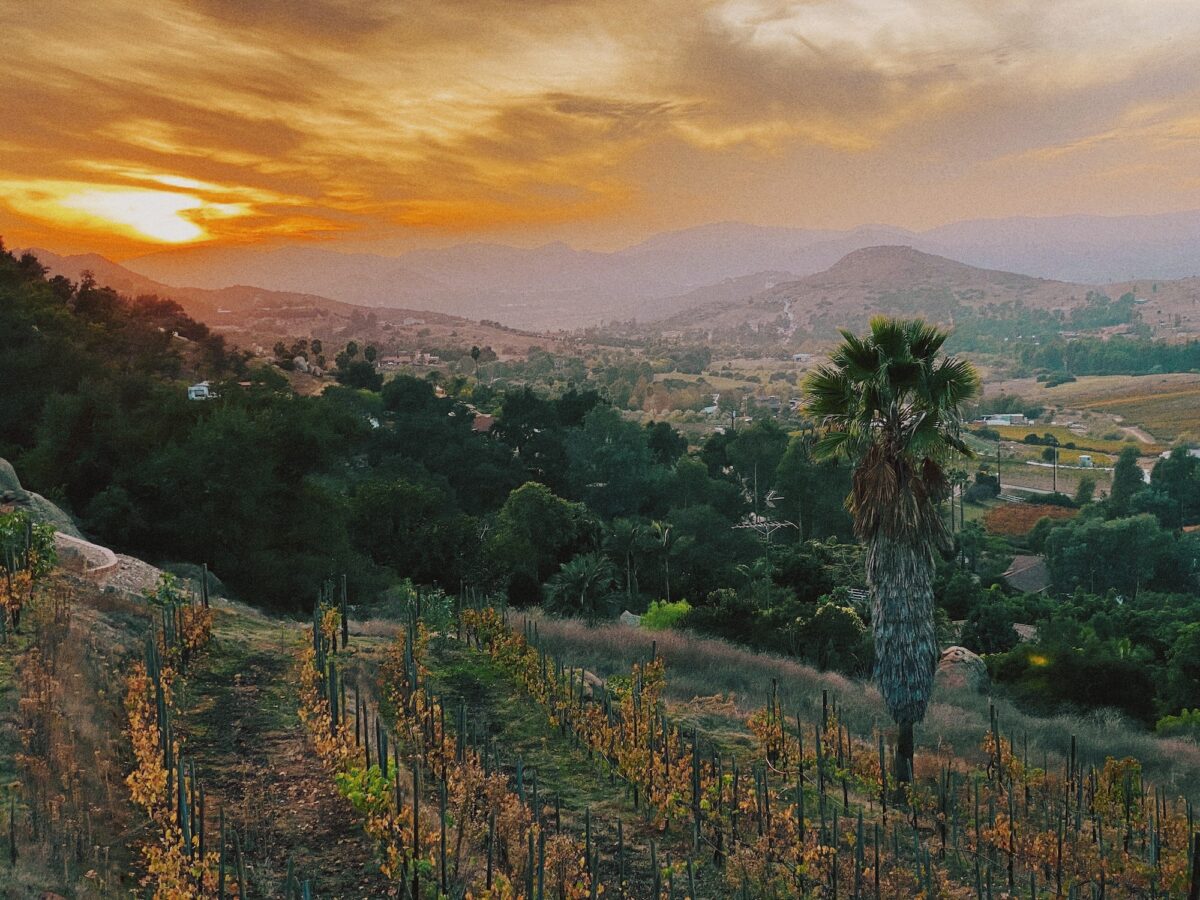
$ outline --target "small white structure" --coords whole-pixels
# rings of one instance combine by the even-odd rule
[[[197,384],[189,386],[187,390],[187,395],[189,400],[207,400],[215,398],[216,395],[210,390],[209,381],[204,381]]]
[[[984,417],[982,421],[982,425],[993,426],[1001,426],[1022,425],[1026,424],[1026,417],[1020,413],[1011,413],[1009,414],[994,414]]]
[[[811,361],[814,355],[810,353],[796,353],[792,355],[792,361],[795,363],[807,363]]]
[[[1092,468],[1094,464],[1092,456],[1088,454],[1080,454],[1078,458],[1078,466],[1084,468]]]

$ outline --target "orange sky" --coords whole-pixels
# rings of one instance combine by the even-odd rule
[[[1144,213],[1200,207],[1200,20],[1194,0],[740,0],[709,2],[674,0],[308,0],[101,0],[43,3],[0,3],[0,232],[8,244],[74,251],[93,249],[121,258],[182,244],[321,239],[338,248],[388,250],[476,238],[526,244],[562,238],[579,246],[615,247],[658,231],[720,220],[841,228],[872,221],[921,228],[960,218],[1073,213]]]

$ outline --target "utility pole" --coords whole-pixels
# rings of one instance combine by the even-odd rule
[[[1057,475],[1058,453],[1058,446],[1057,443],[1053,446],[1053,469],[1052,484],[1054,493],[1057,493]]]
[[[1002,491],[1001,482],[1001,473],[1000,469],[1001,453],[1001,441],[998,437],[996,452],[996,459],[997,471],[996,475],[997,481],[998,493]]]

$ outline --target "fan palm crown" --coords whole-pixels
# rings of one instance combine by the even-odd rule
[[[911,777],[911,726],[923,718],[930,697],[938,649],[933,614],[934,551],[949,539],[938,505],[949,493],[948,467],[954,459],[972,455],[961,437],[961,406],[979,393],[979,377],[969,362],[940,352],[949,334],[922,321],[875,317],[863,338],[842,330],[843,341],[831,355],[830,362],[817,368],[805,382],[807,412],[825,428],[814,450],[817,458],[848,458],[855,466],[848,502],[857,535],[867,546],[867,578],[872,597],[872,623],[876,652],[876,680],[893,719],[902,726],[896,769],[903,781]]]

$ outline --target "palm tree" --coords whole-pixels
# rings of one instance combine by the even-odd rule
[[[670,603],[670,557],[674,547],[675,539],[671,524],[656,520],[651,523],[651,536],[658,545],[658,549],[661,554],[664,569],[665,595],[666,602]]]
[[[637,573],[635,556],[643,544],[643,526],[632,518],[619,518],[612,521],[605,543],[606,548],[623,564],[625,577],[625,591],[628,599],[632,599],[635,592]]]
[[[585,553],[576,556],[562,566],[546,583],[544,589],[547,608],[554,612],[581,615],[590,622],[594,622],[606,611],[615,581],[615,568],[609,559],[600,553]]]
[[[863,339],[842,330],[843,340],[827,364],[816,369],[805,382],[808,412],[826,429],[815,450],[820,458],[848,457],[856,465],[847,504],[858,536],[867,545],[866,576],[871,596],[876,659],[875,676],[891,716],[899,727],[894,774],[900,784],[912,781],[914,723],[923,720],[931,694],[938,651],[933,602],[934,552],[949,539],[937,505],[950,491],[946,468],[954,459],[972,455],[960,436],[960,406],[979,392],[979,377],[968,361],[938,353],[949,334],[923,321],[875,317]]]

